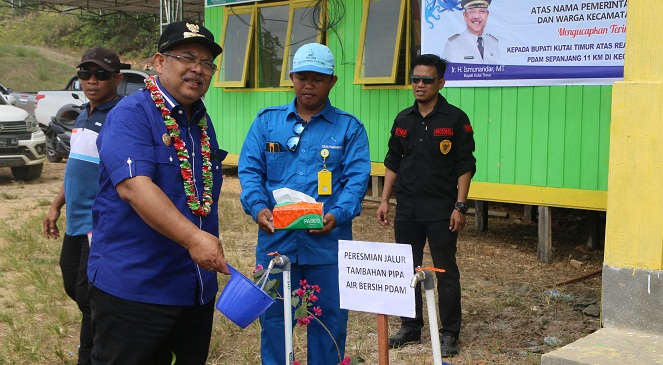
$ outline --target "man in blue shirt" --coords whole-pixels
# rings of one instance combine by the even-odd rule
[[[331,106],[328,96],[338,77],[334,75],[334,58],[328,47],[316,43],[302,45],[295,55],[290,75],[296,96],[290,104],[266,108],[259,112],[245,139],[239,161],[238,175],[242,186],[241,201],[244,210],[259,226],[256,262],[266,267],[270,260],[268,253],[274,251],[289,257],[292,263],[292,282],[297,283],[304,280],[321,288],[316,304],[322,308],[322,321],[334,337],[342,356],[344,352],[348,311],[340,309],[339,298],[337,258],[339,239],[352,240],[352,219],[360,213],[362,200],[365,196],[371,169],[367,136],[364,126],[355,116]],[[289,188],[306,194],[324,203],[323,229],[318,230],[274,230],[272,211],[276,202],[271,192],[280,188]],[[273,305],[261,317],[261,356],[263,365],[285,364],[285,347],[283,333],[283,308]],[[329,335],[316,321],[311,321],[308,330],[308,363],[318,365],[340,363],[336,347]],[[319,174],[326,169],[331,175]]]
[[[216,135],[202,99],[216,70],[214,60],[222,51],[209,30],[194,22],[176,22],[168,25],[161,36],[153,60],[158,77],[146,78],[146,87],[122,99],[109,115],[97,142],[100,156],[100,189],[93,206],[94,224],[88,270],[94,342],[91,361],[96,365],[190,364],[203,365],[207,358],[213,321],[214,301],[218,289],[216,272],[229,274],[219,237],[218,201],[222,180],[221,167],[224,151],[219,150]]]
[[[91,209],[94,198],[99,189],[99,155],[96,146],[96,139],[109,111],[118,103],[117,87],[123,76],[120,72],[120,60],[116,53],[108,49],[99,47],[87,50],[82,57],[77,74],[88,102],[75,122],[72,134],[70,155],[65,169],[64,184],[54,199],[42,222],[44,235],[48,238],[58,238],[60,233],[57,224],[62,208],[66,203],[66,226],[60,259],[60,263],[65,291],[69,297],[77,303],[82,315],[78,361],[79,365],[90,364],[90,354],[93,342],[90,327],[90,306],[86,296],[88,288],[87,268],[89,251],[88,233],[92,231],[92,218]]]

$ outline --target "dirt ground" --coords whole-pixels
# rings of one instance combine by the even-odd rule
[[[491,204],[490,210],[509,217],[490,217],[488,232],[475,230],[473,216],[468,216],[467,228],[460,236],[458,246],[458,260],[461,272],[463,319],[459,356],[451,360],[455,364],[539,364],[541,354],[570,343],[597,330],[601,324],[599,318],[601,279],[600,271],[603,259],[603,250],[587,250],[586,213],[578,210],[553,209],[553,264],[537,263],[537,223],[523,220],[523,205]],[[3,221],[22,219],[11,212],[21,207],[35,206],[35,202],[50,201],[61,186],[65,163],[46,163],[42,177],[30,184],[13,181],[9,168],[0,169],[0,217]],[[365,202],[363,213],[355,222],[355,240],[386,242],[393,242],[393,229],[382,229],[375,221],[376,202]],[[425,329],[422,344],[391,351],[392,364],[410,364],[407,359],[415,354],[430,353],[430,337]],[[238,192],[238,181],[231,168],[224,180],[224,190]],[[392,333],[398,328],[398,318],[389,318]],[[348,349],[353,349],[353,334],[348,335]],[[583,276],[589,277],[564,285],[559,284]],[[377,359],[368,357],[367,364],[377,364]],[[554,288],[560,296],[545,294]],[[47,210],[43,203],[34,209]]]

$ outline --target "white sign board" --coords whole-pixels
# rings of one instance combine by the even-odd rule
[[[340,307],[344,309],[389,315],[409,317],[415,317],[415,308],[414,289],[409,286],[414,275],[411,245],[339,240],[339,250],[338,254],[339,276]]]

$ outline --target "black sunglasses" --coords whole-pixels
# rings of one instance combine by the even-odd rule
[[[300,136],[304,130],[305,128],[306,122],[302,121],[299,121],[293,125],[293,131],[296,135],[289,138],[286,143],[286,146],[290,151],[295,152],[297,148],[300,141]]]
[[[115,74],[115,72],[111,72],[101,69],[97,69],[93,71],[88,70],[84,69],[80,69],[77,72],[78,79],[86,81],[89,80],[93,74],[97,81],[104,81],[109,80],[111,76]]]
[[[423,83],[426,84],[432,84],[435,82],[436,78],[431,76],[419,76],[411,75],[410,78],[410,82],[416,84],[417,84],[421,81],[425,82]]]

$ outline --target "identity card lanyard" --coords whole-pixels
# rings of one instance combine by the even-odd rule
[[[318,195],[331,195],[332,191],[332,185],[331,183],[332,179],[332,175],[331,171],[327,170],[326,165],[326,159],[329,155],[329,149],[322,149],[320,153],[323,159],[323,166],[322,170],[318,172]]]

